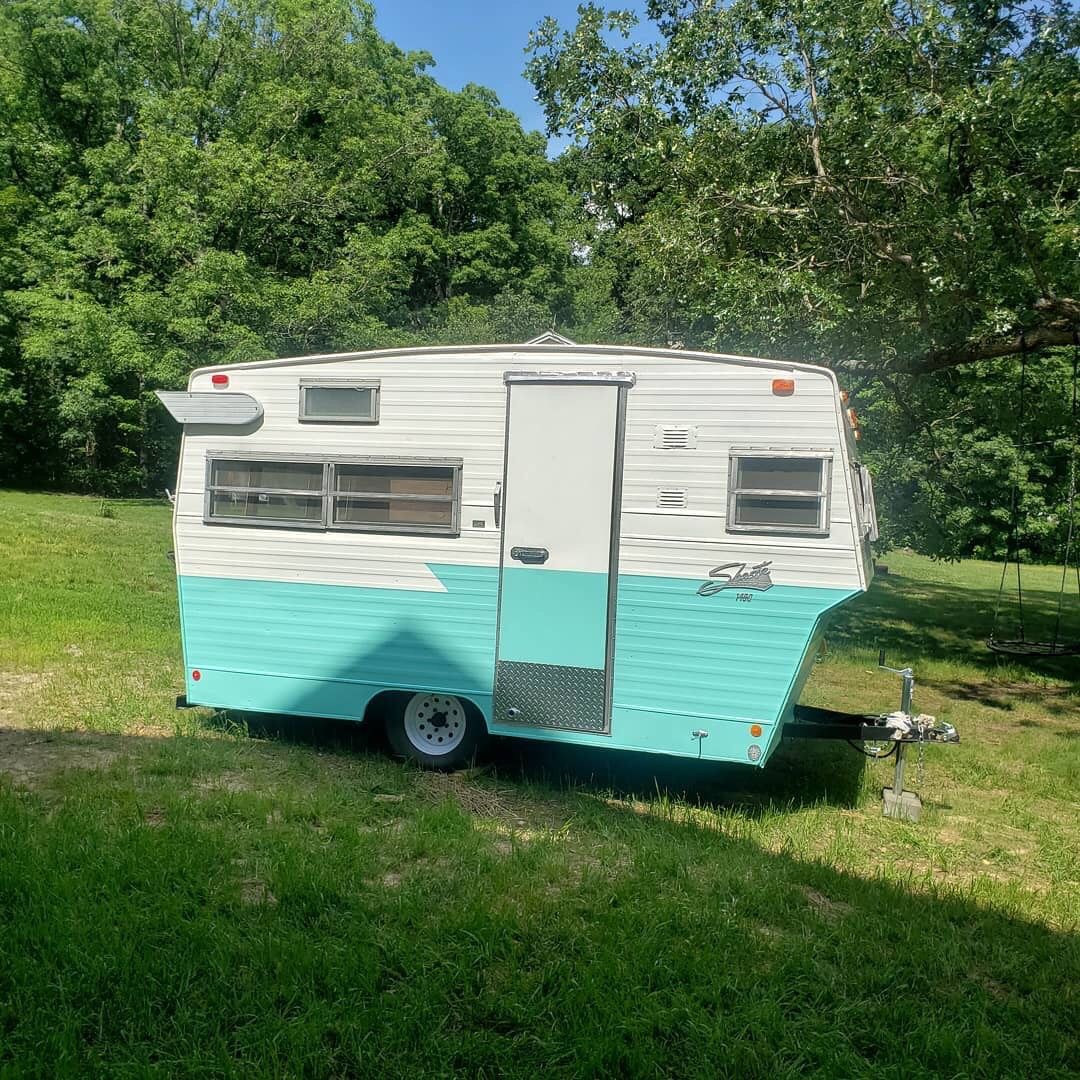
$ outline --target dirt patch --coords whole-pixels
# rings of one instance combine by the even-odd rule
[[[801,885],[797,887],[809,903],[819,914],[828,919],[835,919],[849,913],[853,910],[852,906],[846,902],[833,900],[811,887]]]
[[[362,834],[382,833],[391,834],[401,834],[405,829],[405,822],[399,819],[368,825],[358,826],[358,832]]]
[[[278,901],[265,882],[256,878],[251,878],[242,880],[240,895],[241,903],[246,906],[263,906],[272,907],[277,905]]]
[[[95,770],[106,769],[123,756],[113,736],[98,736],[77,732],[54,733],[31,730],[0,728],[0,774],[17,786],[32,789],[42,786],[51,776],[60,771],[73,768]]]
[[[151,828],[162,828],[166,823],[166,816],[163,810],[157,807],[152,807],[145,811],[143,818],[144,824]]]
[[[441,802],[450,799],[457,803],[464,811],[475,817],[490,818],[505,822],[524,826],[526,822],[522,812],[505,794],[490,786],[478,783],[467,773],[438,773],[432,772],[423,774],[421,786],[426,797],[432,801]]]
[[[0,720],[16,717],[18,702],[47,684],[49,677],[47,673],[39,672],[0,672]]]
[[[252,790],[252,780],[243,774],[231,771],[227,771],[213,777],[197,782],[195,786],[200,790],[206,792],[219,792],[238,793]]]

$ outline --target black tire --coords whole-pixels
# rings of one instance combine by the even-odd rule
[[[395,753],[428,769],[449,771],[468,766],[474,762],[488,736],[484,717],[472,702],[452,695],[433,692],[405,693],[394,696],[386,708],[384,723],[387,738]]]

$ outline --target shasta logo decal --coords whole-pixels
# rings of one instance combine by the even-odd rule
[[[762,592],[771,588],[773,584],[770,573],[771,560],[761,562],[749,567],[747,563],[734,562],[718,566],[709,571],[710,580],[702,584],[698,590],[698,595],[709,596],[727,589],[750,590]]]

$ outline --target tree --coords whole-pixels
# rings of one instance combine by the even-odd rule
[[[152,390],[182,386],[193,366],[293,354],[411,344],[460,334],[465,309],[494,312],[483,326],[547,325],[564,308],[571,271],[571,200],[538,134],[527,134],[490,92],[473,86],[452,94],[427,75],[428,54],[405,54],[378,36],[369,4],[347,0],[150,0],[14,0],[0,7],[0,418],[3,480],[113,492],[161,489],[170,479],[176,449]]]
[[[1070,343],[1080,320],[1077,197],[1080,186],[1080,21],[1075,10],[1053,0],[989,3],[856,0],[650,0],[647,11],[661,35],[656,46],[611,43],[612,33],[628,35],[634,19],[587,5],[569,33],[547,19],[532,38],[530,69],[552,131],[569,131],[577,139],[567,167],[622,266],[623,288],[641,329],[652,337],[813,357],[851,371],[925,372]]]

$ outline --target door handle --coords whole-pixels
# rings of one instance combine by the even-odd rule
[[[501,482],[497,482],[495,486],[493,497],[494,525],[497,529],[500,525],[502,493],[502,486]]]
[[[529,564],[541,564],[547,561],[549,557],[549,553],[548,549],[540,547],[524,547],[516,546],[511,548],[510,555],[512,559]]]

